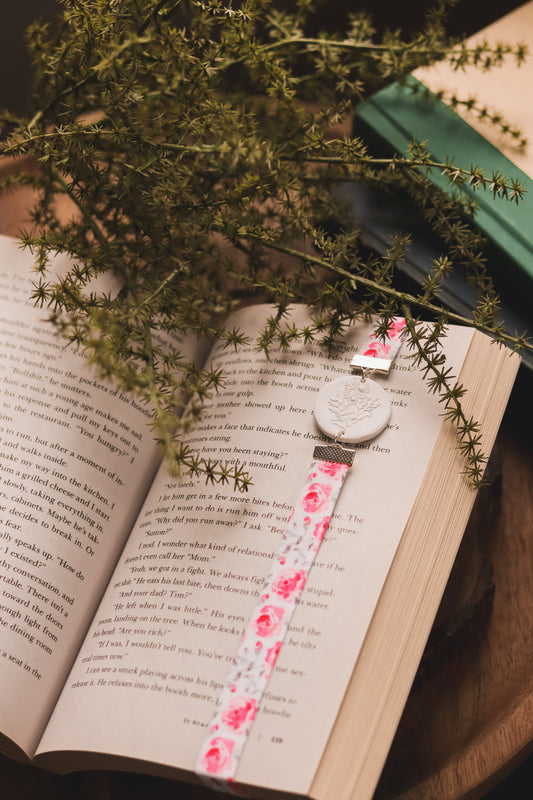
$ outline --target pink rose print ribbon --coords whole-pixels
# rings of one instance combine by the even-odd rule
[[[285,534],[261,593],[259,603],[247,624],[235,661],[219,698],[215,715],[209,727],[209,733],[204,741],[197,764],[196,771],[208,785],[219,790],[230,791],[241,754],[299,598],[305,585],[306,579],[322,540],[349,466],[348,459],[353,459],[353,452],[337,446],[318,447],[319,454],[329,449],[334,456],[338,452],[347,463],[342,463],[314,458],[297,501],[290,516]]]
[[[298,601],[328,525],[347,473],[353,462],[354,450],[335,443],[316,446],[311,464],[289,519],[281,543],[261,592],[260,599],[246,627],[234,662],[218,700],[214,715],[201,747],[195,773],[211,788],[233,794],[243,795],[235,781],[239,761]],[[390,329],[391,343],[370,336],[354,359],[366,359],[371,363],[385,361],[391,363],[399,348],[405,321],[396,317]],[[356,366],[366,369],[368,365],[358,362]]]
[[[388,374],[396,355],[400,348],[402,341],[402,337],[405,331],[406,323],[404,317],[394,317],[389,326],[386,340],[378,339],[375,334],[371,334],[359,349],[358,353],[355,354],[350,365],[354,368],[366,369],[376,372],[380,372]]]

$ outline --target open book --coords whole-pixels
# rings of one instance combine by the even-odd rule
[[[188,442],[206,456],[244,463],[254,479],[247,494],[194,479],[172,479],[159,461],[145,407],[94,377],[83,356],[68,349],[29,301],[29,259],[12,240],[0,238],[0,464],[0,684],[0,745],[7,754],[58,771],[91,768],[130,769],[191,780],[199,750],[248,618],[252,612],[317,442],[325,441],[312,420],[313,401],[324,381],[346,374],[351,355],[370,330],[368,325],[355,325],[336,354],[328,356],[315,345],[298,345],[268,360],[252,348],[234,352],[215,343],[206,360],[226,371],[226,386],[206,405],[205,414],[188,435]],[[402,349],[388,378],[380,380],[392,403],[391,421],[377,439],[360,445],[278,659],[237,772],[237,780],[252,797],[279,791],[318,798],[370,797],[375,787],[471,509],[475,492],[465,483],[453,429],[443,422],[442,409]],[[446,338],[446,354],[455,374],[469,389],[466,408],[482,422],[486,452],[492,446],[520,359],[467,328],[451,327]],[[252,336],[270,309],[258,306],[237,313],[234,323]],[[301,322],[307,311],[298,307],[295,316]]]

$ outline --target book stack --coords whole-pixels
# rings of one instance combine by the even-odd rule
[[[405,154],[411,141],[423,142],[435,161],[444,162],[453,155],[455,164],[469,168],[473,164],[480,166],[488,177],[496,172],[521,182],[527,190],[519,204],[464,185],[459,191],[478,205],[473,220],[487,239],[486,253],[490,273],[502,298],[502,317],[508,332],[530,330],[533,320],[530,301],[533,283],[533,145],[520,146],[514,138],[478,115],[475,108],[486,108],[502,117],[533,142],[533,114],[530,100],[533,81],[533,60],[530,56],[519,69],[511,57],[498,68],[486,72],[474,67],[455,70],[445,63],[415,71],[403,85],[395,84],[379,92],[357,107],[354,120],[354,134],[363,138],[372,153],[382,155]],[[442,246],[408,209],[372,190],[358,186],[345,189],[363,225],[367,243],[382,253],[391,234],[400,231],[412,233],[413,244],[403,266],[407,274],[419,283],[424,280],[434,258],[441,254]],[[533,3],[529,2],[486,28],[466,43],[472,46],[481,41],[523,44],[533,51]],[[467,313],[474,306],[475,299],[464,275],[455,270],[441,291],[441,298],[458,313]],[[434,94],[445,90],[445,96],[476,100],[474,109],[460,113],[453,111]],[[448,192],[457,191],[437,169],[427,175],[435,185]],[[524,363],[533,368],[533,360],[526,355]]]

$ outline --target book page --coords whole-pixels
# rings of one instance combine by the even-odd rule
[[[0,731],[26,753],[31,753],[45,725],[118,554],[131,527],[158,464],[156,447],[147,425],[147,410],[107,384],[97,381],[85,359],[56,336],[53,326],[45,320],[48,312],[31,306],[31,257],[22,252],[15,241],[0,236],[0,685]]]
[[[268,359],[252,349],[235,352],[215,346],[212,364],[225,369],[226,383],[187,440],[204,455],[246,464],[255,482],[246,495],[220,485],[208,486],[200,479],[172,480],[160,473],[142,510],[42,742],[40,752],[77,749],[145,760],[193,771],[200,747],[247,620],[260,598],[260,592],[311,459],[314,443],[325,441],[312,420],[313,399],[324,382],[347,374],[351,356],[370,328],[358,324],[335,353],[328,356],[316,345],[297,345]],[[360,445],[280,653],[237,773],[237,781],[293,792],[307,792],[326,743],[442,423],[438,400],[428,392],[419,373],[401,350],[389,378],[375,378],[387,391],[393,408],[390,423],[377,439]],[[472,335],[468,330],[451,329],[447,341],[449,364],[458,372]],[[239,313],[232,322],[255,333],[265,308],[255,307]],[[52,756],[43,758],[42,764],[56,764]]]
[[[488,41],[492,47],[502,42],[512,45],[524,45],[528,50],[528,56],[518,69],[515,59],[508,57],[496,69],[484,70],[472,65],[456,69],[446,62],[438,62],[434,65],[418,69],[412,74],[434,92],[445,91],[447,97],[454,95],[464,101],[474,97],[477,102],[473,110],[467,111],[460,108],[459,113],[478,133],[482,135],[531,178],[533,178],[533,148],[531,143],[533,132],[533,108],[531,104],[522,100],[530,95],[533,76],[533,60],[530,55],[533,44],[533,2],[528,2],[510,12],[467,40],[466,46],[473,48],[480,43]],[[511,128],[520,130],[529,143],[524,147],[520,147],[514,137],[492,122],[489,114],[482,116],[476,109],[485,107],[493,114],[499,114]]]

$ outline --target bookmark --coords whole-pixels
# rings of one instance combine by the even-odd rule
[[[245,630],[232,668],[219,697],[215,713],[201,748],[195,772],[205,784],[218,791],[242,795],[234,781],[240,758],[295,609],[316,555],[327,528],[347,473],[353,462],[355,450],[342,444],[361,442],[378,435],[387,424],[390,416],[390,405],[385,391],[367,376],[370,371],[388,373],[400,346],[405,324],[404,318],[394,318],[388,331],[388,337],[383,343],[372,334],[352,360],[351,367],[362,371],[361,375],[348,375],[327,383],[318,394],[314,412],[317,425],[334,442],[315,447],[310,467],[288,521],[287,527],[256,606]]]

